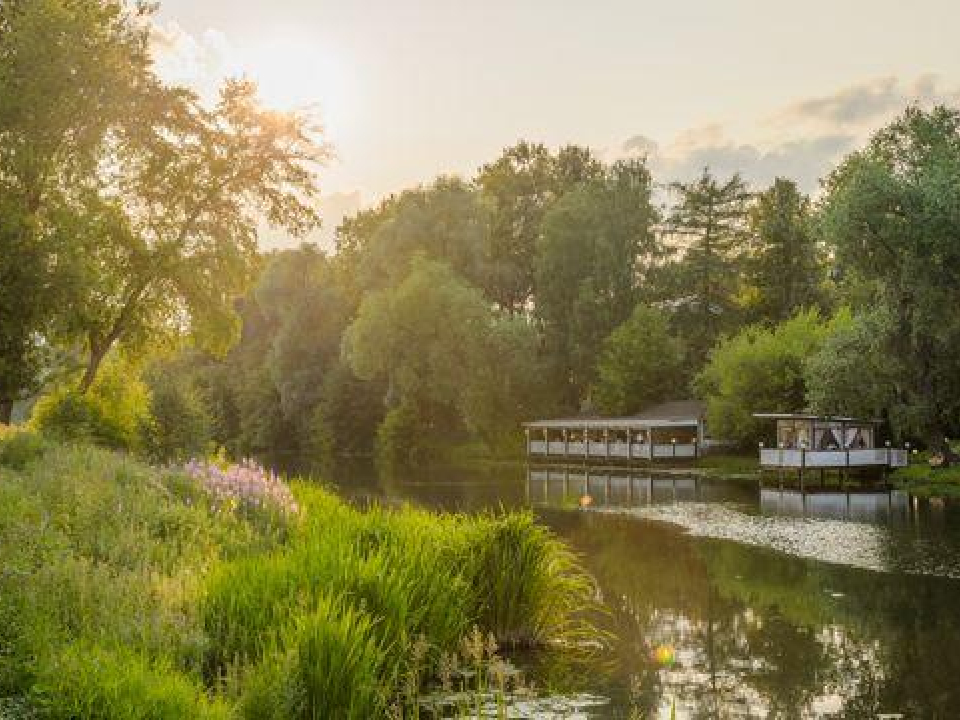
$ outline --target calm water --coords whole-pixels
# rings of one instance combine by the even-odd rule
[[[528,717],[618,718],[639,707],[643,717],[686,718],[845,717],[960,718],[960,507],[948,503],[917,501],[898,493],[799,493],[683,477],[654,477],[601,470],[586,472],[512,468],[479,472],[438,470],[385,479],[366,469],[343,471],[338,483],[347,495],[407,501],[431,507],[468,512],[491,508],[529,507],[578,551],[599,584],[608,614],[601,622],[612,635],[609,648],[585,665],[564,658],[542,657],[526,671],[570,701],[553,715],[541,708],[530,710]],[[588,510],[577,509],[583,494],[593,499]]]

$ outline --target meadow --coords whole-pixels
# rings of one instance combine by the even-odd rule
[[[518,680],[503,654],[555,643],[576,644],[593,633],[582,611],[593,603],[594,585],[568,548],[528,514],[446,515],[409,508],[353,507],[314,483],[285,482],[254,464],[193,463],[161,470],[127,455],[87,445],[51,442],[29,431],[5,431],[0,442],[0,717],[136,719],[173,718],[276,718],[477,717],[482,706],[511,691]],[[430,710],[422,699],[440,692],[453,698],[442,711]]]

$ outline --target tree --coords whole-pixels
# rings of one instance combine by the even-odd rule
[[[473,434],[491,443],[500,443],[507,434],[515,435],[519,421],[529,416],[543,397],[536,355],[536,332],[525,319],[501,317],[477,288],[468,285],[446,265],[420,257],[413,262],[409,275],[399,284],[370,294],[363,302],[357,317],[345,336],[345,356],[352,371],[362,380],[382,382],[385,388],[384,404],[389,408],[378,433],[380,451],[392,459],[407,460],[436,453],[440,447]]]
[[[395,411],[387,417],[392,427],[400,412],[406,420],[403,424],[416,423],[415,443],[410,448],[383,448],[388,453],[398,450],[409,457],[428,450],[429,445],[457,430],[457,423],[462,417],[460,404],[464,387],[482,354],[482,343],[488,332],[491,315],[489,307],[478,290],[466,284],[446,265],[422,258],[414,259],[409,275],[396,286],[371,293],[362,303],[357,317],[345,336],[346,358],[352,370],[359,378],[370,381],[383,380],[388,388],[384,402]],[[410,431],[405,429],[399,436],[406,437]]]
[[[778,177],[767,190],[759,194],[749,214],[751,240],[753,245],[748,269],[749,281],[755,293],[751,300],[751,310],[756,320],[777,323],[785,321],[802,309],[819,306],[823,300],[823,256],[812,229],[810,200],[799,191],[794,181]]]
[[[724,441],[748,447],[762,435],[762,425],[752,414],[759,412],[794,412],[804,409],[807,392],[805,381],[805,365],[818,352],[833,328],[849,320],[849,316],[841,315],[831,323],[824,323],[816,311],[808,310],[773,328],[757,325],[747,327],[734,336],[721,340],[711,353],[708,362],[695,380],[696,390],[707,403],[707,418],[713,434]]]
[[[865,148],[849,156],[827,179],[821,211],[822,230],[831,245],[858,312],[876,311],[889,320],[878,327],[877,346],[884,361],[896,367],[895,395],[890,412],[896,432],[922,437],[933,447],[943,447],[945,435],[960,432],[960,316],[954,311],[960,304],[960,131],[960,111],[939,107],[928,112],[912,107],[890,125],[876,133]]]
[[[249,281],[255,257],[258,222],[264,219],[298,236],[318,222],[311,200],[316,192],[314,168],[326,156],[305,117],[266,111],[257,104],[254,87],[249,82],[228,82],[215,109],[207,111],[186,93],[169,94],[155,116],[145,116],[126,141],[115,148],[114,166],[120,169],[115,177],[101,180],[97,192],[86,199],[73,265],[77,268],[76,298],[66,324],[69,330],[84,337],[87,357],[80,390],[89,388],[104,357],[118,341],[134,345],[152,337],[188,333],[211,348],[226,347],[237,323],[232,306]]]
[[[747,237],[747,214],[750,195],[740,176],[736,175],[721,183],[705,169],[700,178],[691,184],[675,183],[672,188],[680,197],[669,218],[668,228],[676,241],[680,258],[675,268],[677,290],[687,295],[673,299],[676,310],[675,322],[686,347],[686,362],[693,367],[700,366],[722,331],[734,327]]]
[[[414,257],[421,256],[444,262],[473,284],[479,284],[484,274],[483,250],[489,226],[489,214],[476,190],[464,181],[454,177],[441,177],[431,184],[404,191],[383,201],[379,206],[347,219],[338,230],[338,253],[344,261],[344,271],[350,275],[360,293],[394,284],[405,276]]]
[[[902,360],[884,355],[882,347],[883,340],[890,332],[890,319],[882,308],[856,316],[848,315],[848,320],[835,323],[818,351],[806,360],[804,371],[807,405],[815,412],[827,415],[879,418],[887,414],[896,402],[897,377],[902,371]]]
[[[622,415],[636,412],[647,405],[674,397],[682,388],[683,369],[682,364],[682,349],[678,340],[671,334],[668,319],[663,312],[639,303],[628,320],[614,330],[604,341],[598,364],[598,380],[594,392],[599,410],[607,414]]]
[[[67,259],[61,243],[69,239],[77,205],[100,159],[100,151],[108,133],[136,114],[142,101],[157,91],[150,79],[144,8],[129,14],[122,3],[105,0],[81,3],[58,0],[11,0],[0,4],[0,422],[8,422],[13,401],[38,389],[43,343],[59,310],[68,305],[61,275]]]
[[[621,161],[607,170],[603,178],[582,184],[559,200],[544,218],[542,236],[538,242],[536,264],[536,313],[543,326],[547,353],[555,360],[557,377],[566,405],[576,407],[589,389],[595,377],[595,362],[603,339],[629,316],[639,298],[647,267],[659,256],[660,250],[654,228],[658,215],[651,202],[652,177],[642,161]]]
[[[519,313],[524,310],[534,291],[536,247],[545,213],[564,194],[583,182],[596,179],[604,173],[602,166],[585,147],[563,146],[555,157],[544,145],[521,141],[515,146],[505,149],[498,159],[481,167],[475,182],[492,211],[491,227],[486,248],[486,276],[482,284],[486,294],[507,313]]]

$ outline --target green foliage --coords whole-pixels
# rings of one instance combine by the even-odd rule
[[[674,291],[673,304],[676,308],[675,326],[684,341],[686,363],[693,367],[700,367],[721,334],[737,326],[739,311],[738,304],[743,272],[743,260],[746,250],[749,191],[738,173],[721,183],[706,169],[700,178],[690,184],[676,183],[672,187],[680,197],[669,218],[670,230],[679,240],[682,254],[674,267]]]
[[[573,617],[590,603],[592,587],[569,549],[527,515],[468,517],[441,515],[412,509],[359,511],[314,486],[295,488],[301,514],[280,534],[208,497],[191,477],[156,471],[122,456],[91,447],[50,445],[44,454],[17,472],[0,465],[0,633],[0,697],[25,697],[46,716],[114,718],[193,717],[378,717],[387,702],[410,703],[420,685],[436,678],[442,653],[453,654],[475,624],[481,637],[493,632],[500,642],[529,645],[576,637],[585,627]]]
[[[535,291],[537,244],[545,214],[559,198],[582,183],[600,178],[603,174],[603,167],[585,147],[566,146],[553,155],[544,145],[522,141],[507,149],[494,161],[483,166],[479,172],[476,181],[483,199],[491,208],[490,226],[486,250],[485,275],[481,284],[487,296],[503,310],[520,314]]]
[[[91,643],[76,643],[65,646],[43,670],[33,689],[34,702],[43,710],[43,717],[53,720],[72,720],[77,717],[92,720],[168,720],[172,718],[195,718],[199,720],[229,720],[235,716],[226,704],[208,699],[201,687],[173,668],[161,664],[157,667],[143,656],[121,647],[109,650]]]
[[[591,606],[592,582],[579,568],[579,561],[548,529],[535,523],[529,514],[516,514],[501,517],[478,518],[469,529],[468,542],[460,549],[475,603],[479,627],[494,634],[500,644],[516,646],[536,646],[558,636],[570,640],[585,636],[587,626],[581,615]]]
[[[274,538],[258,536],[251,525],[232,515],[214,513],[190,479],[161,473],[122,456],[91,447],[49,445],[46,453],[18,472],[0,466],[0,568],[0,688],[0,695],[29,695],[38,682],[52,691],[43,694],[50,713],[68,713],[72,703],[103,701],[114,717],[129,717],[97,693],[117,692],[117,703],[136,702],[136,688],[154,683],[149,677],[156,669],[156,691],[187,686],[169,676],[175,671],[184,673],[191,687],[198,685],[202,640],[195,608],[199,576],[219,557],[271,547]],[[99,658],[97,647],[105,651],[99,670],[93,662],[81,672],[71,670],[86,657]],[[122,668],[129,666],[131,686],[122,687]],[[142,713],[147,705],[136,705]]]
[[[622,161],[608,168],[601,178],[583,184],[563,196],[544,217],[542,233],[537,246],[536,281],[537,314],[543,323],[545,343],[556,368],[555,380],[566,404],[576,406],[595,378],[595,361],[603,339],[627,318],[639,298],[645,265],[660,254],[653,227],[659,216],[651,202],[652,178],[642,161]]]
[[[280,667],[259,669],[260,673],[267,672],[274,685],[271,699],[274,704],[279,698],[283,704],[274,707],[266,717],[312,720],[330,719],[363,720],[380,716],[384,713],[386,696],[382,683],[382,674],[385,658],[376,630],[376,623],[370,615],[342,601],[321,596],[314,611],[301,618],[284,639],[286,650],[277,658],[270,658],[267,662],[275,662]],[[264,704],[247,699],[246,716],[252,719],[265,717],[259,713]],[[257,694],[262,695],[263,689],[257,687]]]
[[[747,269],[748,281],[755,293],[749,300],[747,309],[755,318],[771,322],[784,322],[803,308],[816,307],[824,300],[824,283],[823,252],[818,244],[814,233],[810,200],[800,192],[795,182],[784,178],[777,178],[769,188],[758,195],[749,215],[751,237],[753,245]]]
[[[598,381],[593,392],[598,408],[605,413],[613,415],[624,415],[636,412],[650,404],[677,397],[682,391],[682,381],[684,374],[682,348],[678,340],[671,334],[668,319],[662,311],[641,304],[636,307],[629,319],[617,328],[604,340],[598,364]]]
[[[24,428],[5,428],[0,425],[0,466],[4,466],[16,471],[23,471],[31,463],[41,457],[47,448],[47,443],[37,432]]]
[[[361,290],[367,292],[397,284],[406,276],[414,259],[419,256],[442,262],[450,267],[469,284],[477,285],[483,280],[485,269],[484,250],[489,220],[487,209],[474,189],[465,181],[452,177],[441,177],[428,186],[410,189],[386,199],[376,208],[361,212],[356,218],[348,219],[338,231],[338,246],[342,256],[349,259],[352,279]]]
[[[99,181],[94,176],[108,132],[128,125],[155,86],[150,82],[149,59],[145,53],[147,26],[133,18],[123,3],[112,0],[78,4],[61,0],[33,0],[29,2],[5,2],[0,8],[0,258],[0,418],[0,422],[8,422],[10,403],[37,390],[43,375],[42,338],[50,335],[73,306],[73,247],[83,227],[83,206]]]
[[[34,409],[32,422],[43,435],[60,440],[89,441],[114,449],[138,450],[142,448],[144,430],[150,421],[150,397],[145,385],[137,378],[135,370],[124,361],[117,359],[109,364],[95,385],[86,394],[70,386],[62,387],[41,398]]]
[[[956,269],[960,264],[960,245],[957,241],[960,218],[957,189],[960,185],[960,111],[939,107],[927,112],[914,107],[876,134],[864,149],[849,156],[827,180],[821,216],[822,230],[833,248],[856,313],[879,312],[884,319],[877,342],[882,358],[892,366],[895,378],[892,417],[898,434],[918,435],[931,443],[942,444],[943,435],[960,432],[960,318],[951,310],[960,304],[960,286]]]
[[[816,311],[809,310],[771,329],[761,326],[749,327],[732,337],[721,340],[710,356],[708,363],[696,379],[696,388],[707,404],[707,416],[713,435],[726,441],[745,447],[757,441],[763,431],[763,422],[751,416],[758,412],[795,412],[805,408],[806,390],[804,371],[806,362],[818,352],[832,328],[849,322],[849,316],[843,313],[832,323],[824,322]]]
[[[557,638],[572,639],[586,627],[572,616],[589,604],[591,586],[574,556],[551,534],[526,515],[473,518],[443,516],[421,511],[354,510],[321,491],[301,486],[297,494],[307,514],[304,523],[284,552],[241,559],[222,567],[209,578],[202,608],[204,626],[210,641],[206,664],[209,674],[225,673],[232,662],[256,667],[263,680],[254,682],[246,703],[253,709],[271,704],[263,695],[274,694],[277,708],[287,701],[282,678],[301,670],[283,670],[297,655],[303,629],[319,651],[334,653],[342,629],[327,613],[324,628],[314,609],[341,605],[352,610],[339,613],[359,628],[357,652],[376,660],[364,673],[375,673],[382,694],[370,702],[395,695],[410,676],[413,663],[424,662],[424,678],[436,670],[441,653],[452,653],[474,623],[503,643],[533,645]]]
[[[155,462],[164,463],[206,456],[212,437],[212,420],[207,410],[202,395],[188,369],[180,363],[168,363],[158,362],[145,373],[144,381],[149,390],[149,425],[144,434],[145,453]]]
[[[819,413],[869,418],[880,418],[888,408],[895,408],[896,369],[900,360],[884,356],[881,347],[883,339],[889,331],[889,321],[882,308],[835,323],[819,350],[806,360],[804,372],[807,402],[811,409]]]

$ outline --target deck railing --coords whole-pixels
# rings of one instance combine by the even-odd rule
[[[812,469],[857,467],[905,467],[908,463],[907,451],[903,449],[882,447],[878,448],[839,450],[811,450],[779,448],[763,448],[760,452],[760,463],[762,467]]]
[[[602,441],[592,440],[588,442],[580,441],[548,441],[531,439],[528,443],[528,452],[529,456],[548,457],[563,457],[572,459],[599,458],[605,459],[634,460],[693,459],[698,456],[698,445],[691,443],[649,444],[618,440]]]

